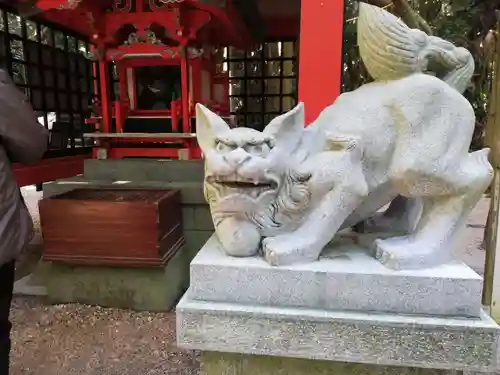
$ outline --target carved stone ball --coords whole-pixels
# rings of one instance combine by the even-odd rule
[[[248,257],[256,255],[259,249],[261,240],[261,236],[255,225],[254,225],[248,221],[232,217],[228,217],[218,224],[218,229],[219,239],[223,247],[228,255],[238,257]]]

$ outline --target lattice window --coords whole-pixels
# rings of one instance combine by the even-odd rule
[[[298,72],[297,51],[297,41],[274,41],[265,43],[252,50],[243,51],[232,48],[225,49],[224,63],[225,69],[229,70],[230,80],[230,101],[231,113],[235,115],[238,126],[247,126],[260,130],[275,117],[293,108],[297,103]]]
[[[84,122],[89,113],[89,107],[93,98],[97,96],[96,87],[97,77],[89,58],[90,46],[82,36],[37,21],[23,19],[7,8],[1,8],[0,13],[0,65],[9,72],[16,84],[23,90],[32,103],[39,116],[39,121],[49,128],[51,135],[50,150],[47,156],[58,156],[73,155],[89,151],[83,137],[86,127]]]

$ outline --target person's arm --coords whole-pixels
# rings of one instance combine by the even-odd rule
[[[0,141],[10,157],[12,158],[11,162],[19,162],[25,164],[35,163],[41,159],[47,149],[49,133],[47,129],[38,122],[36,115],[31,105],[25,98],[23,94],[15,85],[10,78],[7,72],[0,70]]]

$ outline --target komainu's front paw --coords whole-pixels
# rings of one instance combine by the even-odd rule
[[[402,236],[400,237],[394,237],[386,239],[379,239],[375,240],[372,250],[374,257],[387,267],[396,270],[407,268],[408,259],[413,249],[410,249],[411,239],[407,236]]]
[[[449,244],[430,241],[417,241],[412,235],[385,239],[378,239],[374,242],[372,251],[376,259],[389,268],[396,270],[421,269],[433,267],[451,261],[451,248]]]
[[[265,260],[272,266],[280,266],[301,263],[309,263],[317,260],[321,249],[316,249],[315,241],[294,235],[286,234],[265,238],[262,243],[263,251]]]

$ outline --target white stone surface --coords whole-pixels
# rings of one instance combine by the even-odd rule
[[[326,108],[315,122],[304,130],[303,104],[271,121],[262,132],[246,128],[231,129],[223,119],[201,105],[197,104],[197,137],[205,158],[205,195],[210,205],[217,234],[227,254],[244,257],[257,255],[261,243],[265,259],[273,265],[315,262],[339,229],[370,218],[376,211],[399,196],[406,196],[405,210],[391,210],[376,225],[388,228],[400,227],[402,222],[410,234],[394,238],[378,239],[373,246],[374,255],[384,264],[394,269],[420,269],[450,262],[453,244],[467,217],[490,182],[493,170],[488,162],[488,150],[468,153],[475,122],[474,109],[461,93],[472,76],[474,65],[470,52],[442,40],[408,28],[388,12],[361,2],[358,22],[361,55],[376,81],[339,97],[334,104]],[[430,61],[446,71],[442,80],[424,73]]]
[[[32,275],[29,275],[15,282],[14,285],[13,294],[16,295],[40,296],[44,297],[48,295],[46,287],[38,285],[33,285],[31,282]]]
[[[499,344],[499,328],[486,314],[480,319],[451,319],[343,312],[329,312],[322,310],[296,309],[193,301],[184,296],[177,307],[177,343],[181,348],[211,351],[326,360],[384,365],[477,371],[494,371],[497,366],[497,351]]]
[[[382,265],[359,246],[352,245],[325,252],[318,262],[278,267],[272,267],[260,257],[237,258],[226,255],[216,236],[213,235],[192,261],[190,270],[190,285],[188,296],[192,300],[233,303],[280,307],[301,307],[330,310],[439,315],[479,317],[481,309],[482,278],[462,262],[456,262],[423,270],[394,271]]]

